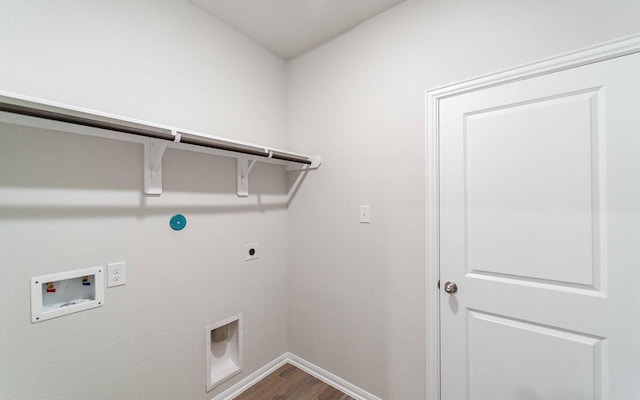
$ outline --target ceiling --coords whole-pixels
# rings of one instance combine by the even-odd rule
[[[405,0],[188,0],[254,40],[284,59],[292,58],[335,37],[368,19],[400,3]]]

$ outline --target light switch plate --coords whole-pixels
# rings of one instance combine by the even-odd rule
[[[368,205],[361,205],[360,208],[360,223],[367,223],[367,224],[371,222],[370,217],[370,206]]]

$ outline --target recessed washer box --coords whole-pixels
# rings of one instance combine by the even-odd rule
[[[32,322],[38,322],[65,315],[102,306],[104,302],[104,267],[96,267],[86,269],[31,277],[31,306]]]

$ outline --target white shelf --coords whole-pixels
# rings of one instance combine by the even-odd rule
[[[284,165],[288,171],[317,169],[322,162],[320,156],[310,156],[262,145],[249,143],[129,118],[63,104],[4,91],[0,91],[0,121],[10,123],[79,134],[139,143],[144,146],[144,190],[146,194],[157,195],[162,194],[162,159],[167,148],[205,153],[237,159],[237,192],[239,197],[246,197],[248,193],[248,175],[255,162],[260,162]]]

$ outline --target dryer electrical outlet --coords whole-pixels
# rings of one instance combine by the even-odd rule
[[[245,244],[245,261],[247,261],[251,260],[258,259],[259,252],[258,247],[258,243],[248,243],[250,244]]]

